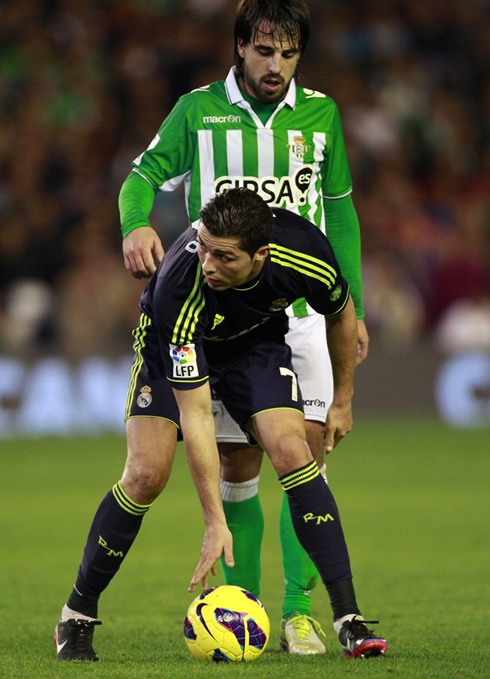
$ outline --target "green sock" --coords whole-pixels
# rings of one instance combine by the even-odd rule
[[[235,564],[233,568],[227,567],[222,557],[221,562],[226,584],[240,586],[258,596],[260,591],[260,579],[261,573],[260,554],[264,525],[262,509],[258,494],[239,502],[232,502],[224,500],[223,504],[228,526],[233,536],[233,549]]]
[[[283,603],[283,617],[286,618],[296,612],[306,615],[310,615],[310,592],[316,585],[320,577],[315,566],[297,539],[292,522],[287,495],[284,493],[280,519],[280,533],[283,556],[283,561],[285,577],[285,595]]]

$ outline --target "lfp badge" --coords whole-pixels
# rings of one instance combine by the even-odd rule
[[[173,376],[180,378],[188,378],[197,377],[199,374],[197,366],[195,347],[194,344],[182,345],[174,345],[170,344],[170,353],[173,363]]]

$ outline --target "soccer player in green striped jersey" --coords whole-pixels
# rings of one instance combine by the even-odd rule
[[[363,319],[359,224],[351,196],[352,185],[338,109],[333,100],[325,94],[298,86],[295,76],[309,36],[309,15],[305,0],[241,0],[235,21],[235,64],[225,80],[203,86],[181,97],[158,131],[147,150],[134,160],[132,171],[121,188],[120,205],[124,256],[127,269],[134,277],[150,276],[164,254],[160,239],[149,223],[156,191],[171,191],[184,182],[189,223],[198,224],[200,208],[216,193],[242,185],[256,192],[271,206],[285,208],[304,217],[327,233],[350,289],[358,320],[358,364],[367,354],[368,338]],[[222,458],[222,492],[227,518],[234,537],[235,569],[224,568],[226,580],[258,593],[260,577],[260,549],[263,521],[258,492],[261,454],[249,448],[245,439],[220,403],[216,403],[217,437]],[[324,425],[334,390],[323,321],[302,298],[291,306],[288,338],[304,398],[308,444],[326,481],[324,458]],[[319,579],[315,568],[295,537],[286,500],[281,511],[281,530],[285,575],[285,592],[281,638],[282,647],[292,654],[324,653],[321,626],[310,617],[310,592]],[[355,601],[352,585],[348,596]],[[331,591],[332,600],[341,595]]]

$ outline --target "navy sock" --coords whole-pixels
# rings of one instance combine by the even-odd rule
[[[348,551],[341,524],[339,512],[331,490],[322,478],[315,462],[311,463],[279,478],[287,494],[294,528],[301,544],[314,563],[329,593],[335,618],[342,617],[345,605],[351,607],[346,613],[358,612],[352,582],[352,576]]]
[[[353,584],[352,579],[345,579],[329,585],[327,585],[327,588],[333,613],[334,621],[346,615],[354,613],[359,614],[361,613],[358,607]]]
[[[97,617],[97,605],[100,594],[108,585],[119,569],[138,533],[144,515],[152,505],[141,505],[136,503],[125,493],[119,481],[107,494],[102,501],[94,517],[85,546],[82,561],[79,567],[76,583],[67,604],[72,609],[93,617]]]

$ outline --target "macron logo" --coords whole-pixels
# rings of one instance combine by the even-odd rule
[[[207,124],[224,123],[241,123],[241,117],[231,114],[227,116],[203,116],[203,123]]]

